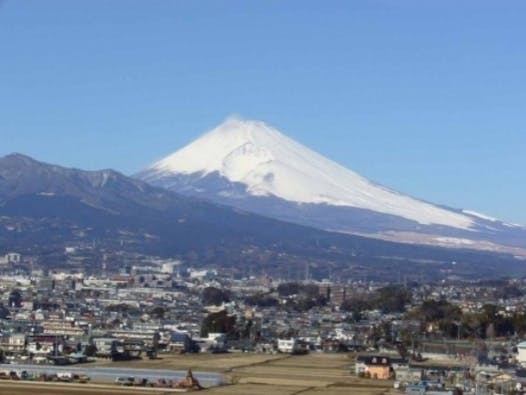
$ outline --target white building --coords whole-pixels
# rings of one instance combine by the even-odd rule
[[[21,254],[12,252],[11,253],[7,253],[4,257],[0,258],[0,264],[16,264],[20,263],[22,259]]]
[[[526,365],[526,341],[523,341],[517,345],[518,353],[517,360],[522,366]]]
[[[11,350],[23,350],[25,346],[26,335],[21,333],[10,334],[8,341],[8,349]]]
[[[288,339],[278,339],[278,351],[284,353],[294,353],[298,351],[298,342],[296,338],[292,338]]]
[[[93,343],[97,350],[96,355],[100,357],[110,357],[117,346],[118,340],[112,337],[97,337],[93,339]]]

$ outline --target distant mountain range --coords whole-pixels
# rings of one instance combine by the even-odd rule
[[[263,243],[274,242],[287,237],[294,238],[294,234],[322,234],[318,231],[277,221],[197,199],[183,196],[126,176],[112,170],[88,171],[66,168],[40,162],[19,153],[0,158],[0,214],[8,216],[63,219],[80,226],[90,227],[101,230],[126,230],[153,239],[157,237],[161,246],[175,251],[180,247],[195,247],[230,241],[251,243],[254,239]]]
[[[521,253],[526,249],[526,228],[505,222],[468,210],[454,209],[413,198],[375,183],[303,146],[262,122],[230,118],[216,128],[136,175],[137,179],[183,194],[234,207],[269,217],[325,230],[361,235],[399,242]]]
[[[522,273],[521,260],[508,253],[489,253],[463,249],[453,249],[403,244],[326,231],[276,220],[192,197],[183,196],[110,170],[86,171],[43,163],[18,153],[0,158],[0,254],[13,250],[38,257],[52,252],[54,259],[60,256],[66,246],[82,243],[95,245],[105,251],[130,251],[162,256],[179,257],[191,264],[234,268],[241,273],[247,273],[250,267],[258,273],[281,275],[286,271],[301,279],[307,265],[311,274],[319,278],[332,276],[345,277],[370,276],[391,280],[401,275],[425,274],[435,277],[453,272],[466,275],[489,276],[506,273]]]

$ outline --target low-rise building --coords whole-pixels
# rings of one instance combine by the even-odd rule
[[[355,366],[356,374],[360,375],[364,374],[369,376],[374,379],[386,380],[392,377],[392,373],[393,371],[390,358],[388,356],[374,355],[358,356]]]

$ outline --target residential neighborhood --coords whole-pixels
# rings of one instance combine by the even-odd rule
[[[10,252],[4,259],[0,274],[1,358],[7,364],[69,365],[100,361],[129,361],[139,359],[153,359],[163,355],[202,353],[265,353],[270,354],[345,353],[349,355],[349,375],[372,380],[393,380],[393,386],[402,391],[468,389],[478,387],[492,389],[499,383],[519,391],[526,382],[526,348],[523,341],[526,331],[526,280],[510,279],[471,283],[454,279],[436,283],[386,284],[362,281],[342,283],[331,281],[273,279],[268,276],[236,277],[215,268],[192,268],[177,260],[171,261],[141,255],[124,270],[115,270],[105,261],[103,273],[86,275],[74,268],[50,271],[35,265],[33,259]]]

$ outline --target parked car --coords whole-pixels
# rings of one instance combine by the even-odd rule
[[[115,379],[115,383],[119,385],[129,386],[133,386],[135,382],[135,377],[131,376],[127,377],[119,377]]]

